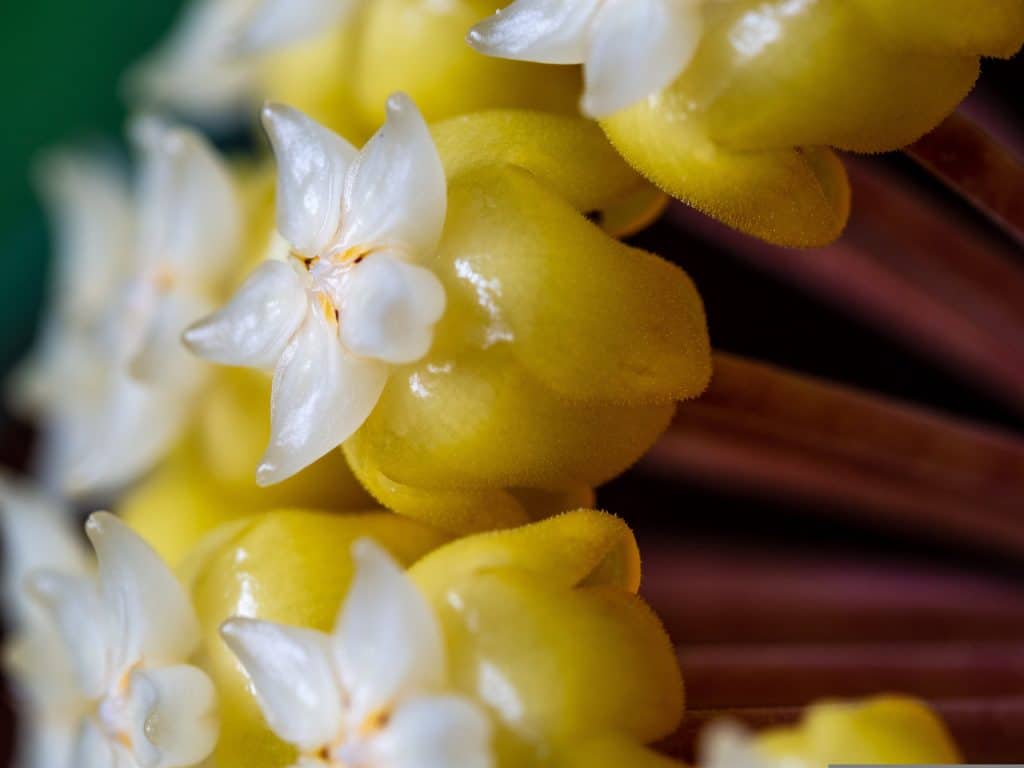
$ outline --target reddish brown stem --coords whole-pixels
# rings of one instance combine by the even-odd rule
[[[1019,695],[1024,689],[1024,645],[999,643],[979,644],[940,644],[832,645],[684,646],[679,653],[685,679],[689,706],[696,709],[761,706],[804,706],[825,697],[854,698],[895,691],[924,698],[981,698]]]
[[[680,406],[671,428],[649,454],[645,466],[653,470],[694,481],[827,509],[860,519],[929,536],[944,536],[1013,555],[1024,555],[1024,440],[886,399],[724,354],[717,354],[713,384],[703,398]]]
[[[905,150],[907,154],[990,219],[1020,243],[1024,245],[1024,167],[1015,155],[1004,146],[978,122],[961,111],[951,116],[933,131]]]
[[[673,641],[682,647],[725,644],[867,644],[920,643],[924,638],[950,643],[1024,643],[1024,586],[999,578],[979,575],[957,568],[804,554],[799,556],[735,548],[709,547],[698,542],[673,544],[641,538],[644,561],[643,593],[662,619]]]
[[[854,192],[853,216],[846,235],[838,243],[822,249],[800,250],[774,247],[735,232],[682,206],[673,206],[672,217],[682,228],[727,247],[732,253],[856,315],[885,334],[894,337],[969,380],[977,382],[1024,413],[1024,270],[1017,261],[1019,254],[1004,241],[976,229],[954,211],[924,197],[871,161],[848,161]]]
[[[929,703],[946,723],[967,761],[978,763],[1019,763],[1024,755],[1024,696],[975,699],[970,698],[934,700]],[[660,749],[670,755],[684,759],[692,759],[699,734],[707,723],[721,717],[728,717],[742,722],[753,728],[762,728],[791,723],[799,719],[802,710],[792,707],[760,707],[746,709],[692,710],[688,712],[682,727],[673,735],[658,745]]]

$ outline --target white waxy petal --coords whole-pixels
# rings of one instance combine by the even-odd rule
[[[593,34],[585,65],[586,90],[582,102],[583,112],[594,117],[604,117],[657,93],[669,85],[683,72],[695,53],[703,32],[702,0],[607,0],[595,17]]]
[[[141,768],[126,747],[107,737],[96,722],[91,719],[82,721],[73,749],[72,768]]]
[[[186,331],[184,338],[188,346],[201,357],[221,364],[269,369],[273,369],[305,317],[309,301],[301,278],[288,263],[268,261],[260,265],[239,289],[226,306]]]
[[[16,747],[14,765],[18,768],[79,768],[71,761],[75,742],[75,729],[71,722],[43,720],[37,716],[29,715],[29,721],[19,728],[19,738]]]
[[[158,270],[166,268],[171,270],[166,279],[178,284],[171,287],[214,288],[232,265],[241,237],[241,211],[234,185],[228,170],[204,137],[186,128],[167,125],[156,117],[137,119],[132,128],[133,137],[142,154],[142,169],[139,192],[140,206],[140,255],[142,263]]]
[[[5,611],[11,611],[9,618],[18,623],[26,621],[31,610],[24,591],[24,580],[30,572],[39,569],[51,569],[74,574],[87,573],[87,561],[84,549],[71,522],[71,510],[62,502],[41,492],[20,484],[0,473],[0,529],[3,535],[2,579]]]
[[[186,426],[193,393],[173,387],[153,386],[138,382],[126,372],[110,371],[105,397],[90,408],[82,408],[70,413],[60,429],[60,439],[66,442],[61,450],[69,455],[61,463],[67,468],[62,479],[65,491],[75,495],[90,492],[115,490],[134,480],[161,459]]]
[[[359,0],[260,0],[240,34],[240,48],[249,53],[267,52],[322,35],[343,23],[359,4]]]
[[[185,660],[194,652],[199,642],[198,622],[184,588],[166,565],[148,544],[116,517],[107,513],[94,513],[86,523],[86,532],[96,550],[99,568],[100,589],[105,609],[109,618],[109,644],[115,651],[114,659],[117,670],[141,661],[150,666],[176,663]]]
[[[335,658],[344,688],[351,696],[351,710],[357,723],[403,696],[440,687],[446,678],[446,663],[440,629],[430,605],[398,564],[378,545],[370,539],[359,539],[352,547],[355,570],[353,581],[333,634]]]
[[[277,200],[277,228],[298,252],[310,257],[320,255],[337,234],[341,222],[345,177],[357,154],[356,150],[342,138],[295,109],[281,105],[267,105],[262,111],[262,119],[276,158],[278,171]]]
[[[250,679],[258,702],[270,727],[283,740],[306,750],[316,749],[332,742],[342,730],[342,696],[331,661],[329,636],[312,630],[290,627],[259,620],[237,618],[226,621],[221,630],[222,636],[241,664]]]
[[[582,64],[586,59],[589,26],[601,0],[518,0],[472,28],[467,38],[470,45],[482,54],[503,58],[553,64]]]
[[[251,107],[260,74],[260,62],[249,61],[230,55],[240,30],[251,12],[252,0],[192,0],[184,5],[183,12],[166,39],[145,60],[130,71],[125,83],[131,99],[148,105],[167,106],[202,121],[216,125],[227,124],[239,118],[243,110]]]
[[[355,354],[397,364],[414,362],[427,355],[433,340],[434,326],[444,313],[446,301],[443,285],[434,273],[426,268],[410,264],[386,254],[375,254],[351,269],[345,287],[341,310],[341,338],[346,347]]]
[[[282,356],[274,376],[271,409],[271,439],[257,472],[257,483],[268,485],[287,479],[340,445],[364,423],[379,399],[387,379],[388,369],[385,364],[355,357],[344,350],[338,336],[334,310],[326,299],[314,295],[307,317]]]
[[[491,726],[483,712],[469,700],[456,696],[416,696],[402,702],[392,714],[387,726],[373,742],[373,752],[379,764],[394,768],[491,768],[495,763],[491,746]]]
[[[446,215],[447,189],[443,166],[429,130],[421,114],[409,97],[404,94],[395,94],[388,99],[386,122],[362,150],[346,181],[341,237],[332,247],[335,251],[362,246],[397,247],[415,257],[430,256],[439,242]]]
[[[182,342],[182,335],[187,327],[213,310],[211,301],[203,296],[185,292],[173,292],[157,295],[145,321],[140,327],[142,334],[136,345],[136,351],[129,361],[129,369],[131,376],[143,383],[150,383],[163,389],[172,388],[181,392],[190,392],[199,387],[206,376],[207,367],[190,354]]]
[[[27,583],[30,593],[51,615],[53,622],[63,641],[63,646],[72,658],[79,687],[86,696],[95,697],[101,694],[113,672],[107,648],[109,629],[103,618],[102,602],[92,579],[69,575],[50,570],[43,570],[30,573]]]
[[[113,164],[97,157],[62,152],[47,157],[37,171],[38,183],[55,230],[58,269],[53,310],[62,314],[68,321],[81,324],[94,322],[108,307],[115,294],[131,251],[135,231],[132,206],[126,179]]]
[[[148,768],[182,768],[198,764],[211,754],[216,743],[219,731],[216,704],[216,695],[212,682],[200,669],[188,665],[178,665],[162,668],[137,670],[131,675],[128,708],[132,716],[131,729],[128,734],[132,750],[139,764]]]

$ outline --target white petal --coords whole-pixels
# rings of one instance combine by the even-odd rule
[[[129,735],[133,751],[140,765],[145,765],[149,768],[181,768],[198,764],[211,754],[218,738],[218,723],[216,705],[216,694],[212,683],[205,673],[193,666],[179,665],[155,669],[137,670],[131,675],[128,707],[133,716]]]
[[[608,0],[595,17],[593,35],[585,66],[586,88],[582,103],[583,112],[594,117],[603,117],[625,108],[660,91],[672,83],[686,68],[696,51],[703,32],[702,4],[696,0]]]
[[[27,613],[31,610],[25,600],[24,581],[30,571],[41,569],[50,569],[73,574],[86,574],[87,560],[85,550],[79,538],[81,530],[71,523],[72,512],[63,502],[40,491],[18,483],[0,472],[0,531],[3,535],[3,559],[2,563],[4,606],[9,618],[20,624],[28,619]]]
[[[389,367],[385,364],[352,356],[344,350],[338,337],[334,312],[327,301],[315,298],[300,329],[283,354],[274,375],[271,410],[271,439],[257,473],[257,480],[262,486],[279,482],[295,474],[340,445],[360,427],[375,407],[386,382]]]
[[[183,12],[166,39],[142,62],[129,72],[126,83],[131,99],[149,105],[166,106],[182,111],[199,120],[220,126],[237,119],[243,110],[250,108],[257,89],[261,63],[230,55],[240,29],[250,13],[250,3],[245,0],[193,0],[184,4]]]
[[[250,53],[270,51],[323,35],[344,22],[357,6],[359,0],[261,0],[240,33],[240,45],[243,50]]]
[[[402,696],[440,686],[446,678],[446,664],[440,629],[431,607],[400,566],[378,545],[370,539],[359,539],[352,547],[355,570],[353,582],[334,631],[334,652],[343,687],[351,697],[351,710],[359,721]]]
[[[518,0],[470,29],[467,40],[472,47],[486,55],[503,58],[553,64],[582,64],[586,57],[589,26],[601,0]]]
[[[201,296],[183,292],[156,295],[148,316],[139,318],[138,330],[142,332],[134,345],[134,350],[127,362],[131,376],[142,382],[163,388],[172,387],[187,390],[198,387],[208,372],[206,366],[189,353],[182,340],[182,335],[191,324],[210,312],[213,308],[209,300]]]
[[[68,422],[62,425],[68,456],[64,490],[71,494],[115,490],[124,486],[149,469],[166,454],[187,425],[195,392],[179,386],[164,387],[138,382],[126,372],[108,371],[110,377],[103,398],[90,409],[81,408],[67,414]]]
[[[15,768],[79,768],[71,762],[76,735],[72,722],[53,722],[41,720],[32,720],[19,725],[18,742],[16,746],[14,764]]]
[[[172,664],[185,660],[195,651],[199,642],[199,629],[197,620],[185,590],[167,566],[146,542],[117,518],[107,513],[94,513],[86,523],[86,532],[96,550],[101,592],[105,608],[110,619],[111,643],[116,650],[117,672],[127,665],[142,661],[148,666]]]
[[[290,627],[259,620],[237,618],[226,621],[221,630],[225,642],[235,654],[251,681],[254,692],[269,726],[282,739],[305,750],[312,750],[331,743],[342,730],[342,698],[331,660],[329,635],[311,630]]]
[[[443,314],[446,303],[444,287],[433,272],[423,267],[409,264],[385,254],[374,254],[351,268],[346,284],[341,308],[341,338],[346,347],[355,354],[397,364],[411,363],[424,357],[432,345],[434,326]]]
[[[342,234],[334,250],[367,245],[398,247],[416,257],[423,258],[431,254],[439,242],[446,214],[447,188],[443,166],[426,123],[414,103],[404,94],[395,94],[388,99],[386,122],[363,148],[346,181]]]
[[[57,275],[51,311],[60,312],[68,321],[81,324],[94,322],[108,307],[128,265],[134,237],[134,214],[127,182],[118,168],[102,158],[62,152],[45,158],[37,173],[38,183],[55,231]]]
[[[198,355],[219,364],[271,369],[275,366],[306,315],[308,300],[302,279],[288,263],[268,261],[260,265],[222,309],[196,324],[185,333],[185,342]]]
[[[73,662],[80,689],[87,697],[95,697],[101,694],[112,672],[108,650],[108,629],[100,596],[92,579],[69,575],[49,570],[40,570],[29,575],[27,582],[30,593],[51,615],[54,623],[63,640],[64,647]]]
[[[166,124],[155,117],[138,118],[132,126],[132,136],[142,155],[142,170],[140,180],[140,253],[143,264],[160,273],[167,269],[166,279],[193,289],[214,289],[231,266],[240,244],[241,232],[241,210],[234,184],[226,167],[206,139],[192,130]]]
[[[262,112],[262,121],[271,143],[276,158],[278,179],[277,194],[277,228],[299,253],[310,257],[320,255],[337,234],[341,220],[343,191],[346,175],[357,154],[356,150],[342,138],[297,110],[281,105],[266,105]]]
[[[483,712],[469,700],[456,696],[419,696],[403,701],[394,712],[387,726],[373,742],[373,752],[381,764],[393,768],[489,768],[496,764],[491,747],[491,726]]]
[[[139,768],[124,747],[109,740],[100,729],[98,725],[90,719],[83,721],[75,742],[72,762],[73,768]]]

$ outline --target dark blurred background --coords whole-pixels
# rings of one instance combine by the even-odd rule
[[[826,690],[853,696],[891,688],[914,689],[970,723],[961,730],[967,740],[1000,739],[999,759],[1024,758],[1024,569],[1016,556],[930,532],[927,526],[900,526],[716,484],[679,480],[642,466],[600,491],[601,505],[626,517],[636,527],[648,564],[648,591],[683,651],[692,705],[700,709],[766,710],[769,718]],[[46,226],[27,177],[37,151],[67,141],[118,143],[126,115],[118,91],[119,75],[158,39],[179,7],[176,0],[70,2],[66,0],[35,0],[29,3],[7,2],[0,11],[0,91],[5,97],[0,147],[0,371],[7,371],[32,341],[44,295],[48,247]],[[763,271],[713,238],[679,227],[670,215],[633,241],[684,264],[704,295],[716,348],[885,395],[1019,435],[1024,424],[1020,414],[974,381],[892,334],[780,275]],[[997,107],[1001,118],[1024,126],[1023,76],[1019,62],[987,64],[976,99]],[[923,198],[954,209],[970,226],[987,227],[983,219],[903,156],[877,161]],[[0,410],[0,460],[17,466],[23,461],[31,439],[28,429]],[[10,711],[0,717],[0,766],[11,743]],[[806,683],[807,669],[820,671],[820,682]],[[745,674],[749,681],[736,687],[735,676]]]

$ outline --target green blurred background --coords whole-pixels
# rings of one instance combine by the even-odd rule
[[[121,74],[159,39],[178,10],[180,0],[8,0],[0,3],[0,91],[3,95],[2,126],[0,130],[0,321],[0,372],[24,352],[35,328],[44,292],[48,247],[46,224],[28,179],[29,164],[41,149],[69,141],[119,141],[126,114],[119,91]]]

